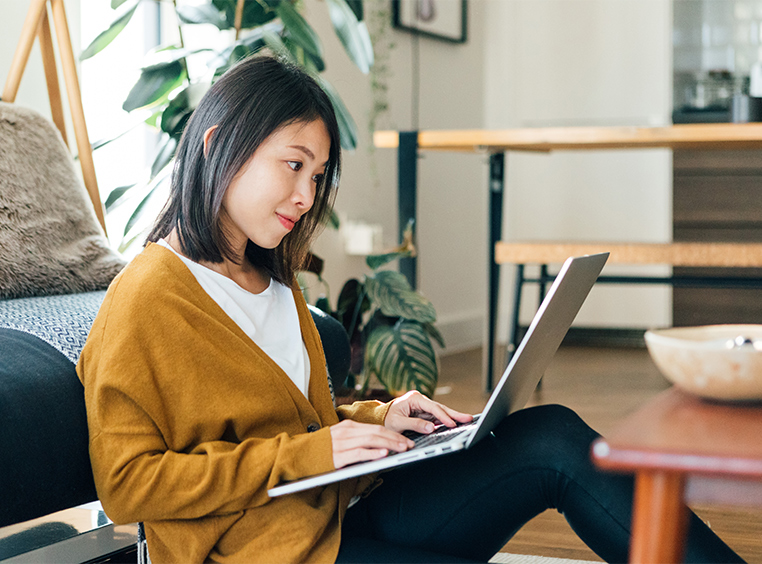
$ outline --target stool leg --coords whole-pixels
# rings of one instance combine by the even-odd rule
[[[540,268],[540,272],[538,288],[538,310],[545,297],[546,293],[546,283],[545,281],[548,275],[548,268],[546,264],[542,264]],[[541,389],[542,387],[544,377],[541,377],[537,385],[537,389]]]
[[[514,292],[514,301],[513,308],[509,330],[509,337],[507,350],[506,367],[518,347],[519,339],[520,308],[521,304],[522,291],[525,280],[524,273],[525,266],[519,263],[516,267],[516,276]]]

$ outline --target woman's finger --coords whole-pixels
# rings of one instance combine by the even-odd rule
[[[380,458],[387,455],[390,451],[403,452],[415,444],[405,437],[397,433],[378,425],[365,424],[348,421],[344,421],[331,427],[331,435],[334,466],[339,468],[352,463]]]

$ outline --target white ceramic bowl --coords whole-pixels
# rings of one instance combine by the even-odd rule
[[[721,400],[762,400],[762,325],[714,325],[695,327],[680,327],[647,331],[644,336],[648,349],[656,365],[666,378],[681,389],[703,397]]]

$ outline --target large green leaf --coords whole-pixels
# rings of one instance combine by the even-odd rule
[[[181,5],[177,6],[176,13],[181,23],[188,24],[211,24],[221,30],[230,28],[224,13],[219,10],[212,4],[203,4],[199,5]]]
[[[374,62],[372,45],[368,31],[364,23],[359,22],[355,14],[345,0],[327,0],[331,20],[336,33],[350,58],[363,73],[367,74]]]
[[[392,317],[399,317],[424,323],[433,323],[436,319],[436,312],[430,301],[422,295],[412,289],[405,276],[398,272],[392,271],[380,271],[371,276],[366,276],[365,285],[369,296],[373,304],[379,307],[383,314]]]
[[[122,5],[126,0],[111,0],[111,8],[114,9],[115,9]]]
[[[81,61],[88,59],[99,52],[111,43],[122,31],[126,26],[132,17],[139,3],[138,0],[123,14],[113,21],[109,28],[98,35],[85,49],[80,56]]]
[[[366,344],[365,353],[365,370],[375,375],[391,394],[399,395],[410,390],[417,390],[430,397],[434,394],[438,377],[438,373],[435,354],[424,328],[417,322],[401,320],[393,326],[380,326],[371,333]]]
[[[179,60],[168,63],[164,63],[143,69],[138,82],[134,85],[123,104],[123,109],[128,112],[143,107],[153,105],[166,96],[173,90],[181,86],[186,77],[186,72],[183,65]]]
[[[338,93],[331,84],[320,76],[315,77],[332,102],[339,126],[341,147],[346,150],[353,150],[357,147],[358,139],[357,127],[351,115],[341,99]]]

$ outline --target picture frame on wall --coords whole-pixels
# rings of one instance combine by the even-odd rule
[[[464,43],[467,39],[467,0],[393,0],[393,24],[396,28],[438,39],[458,43]]]

